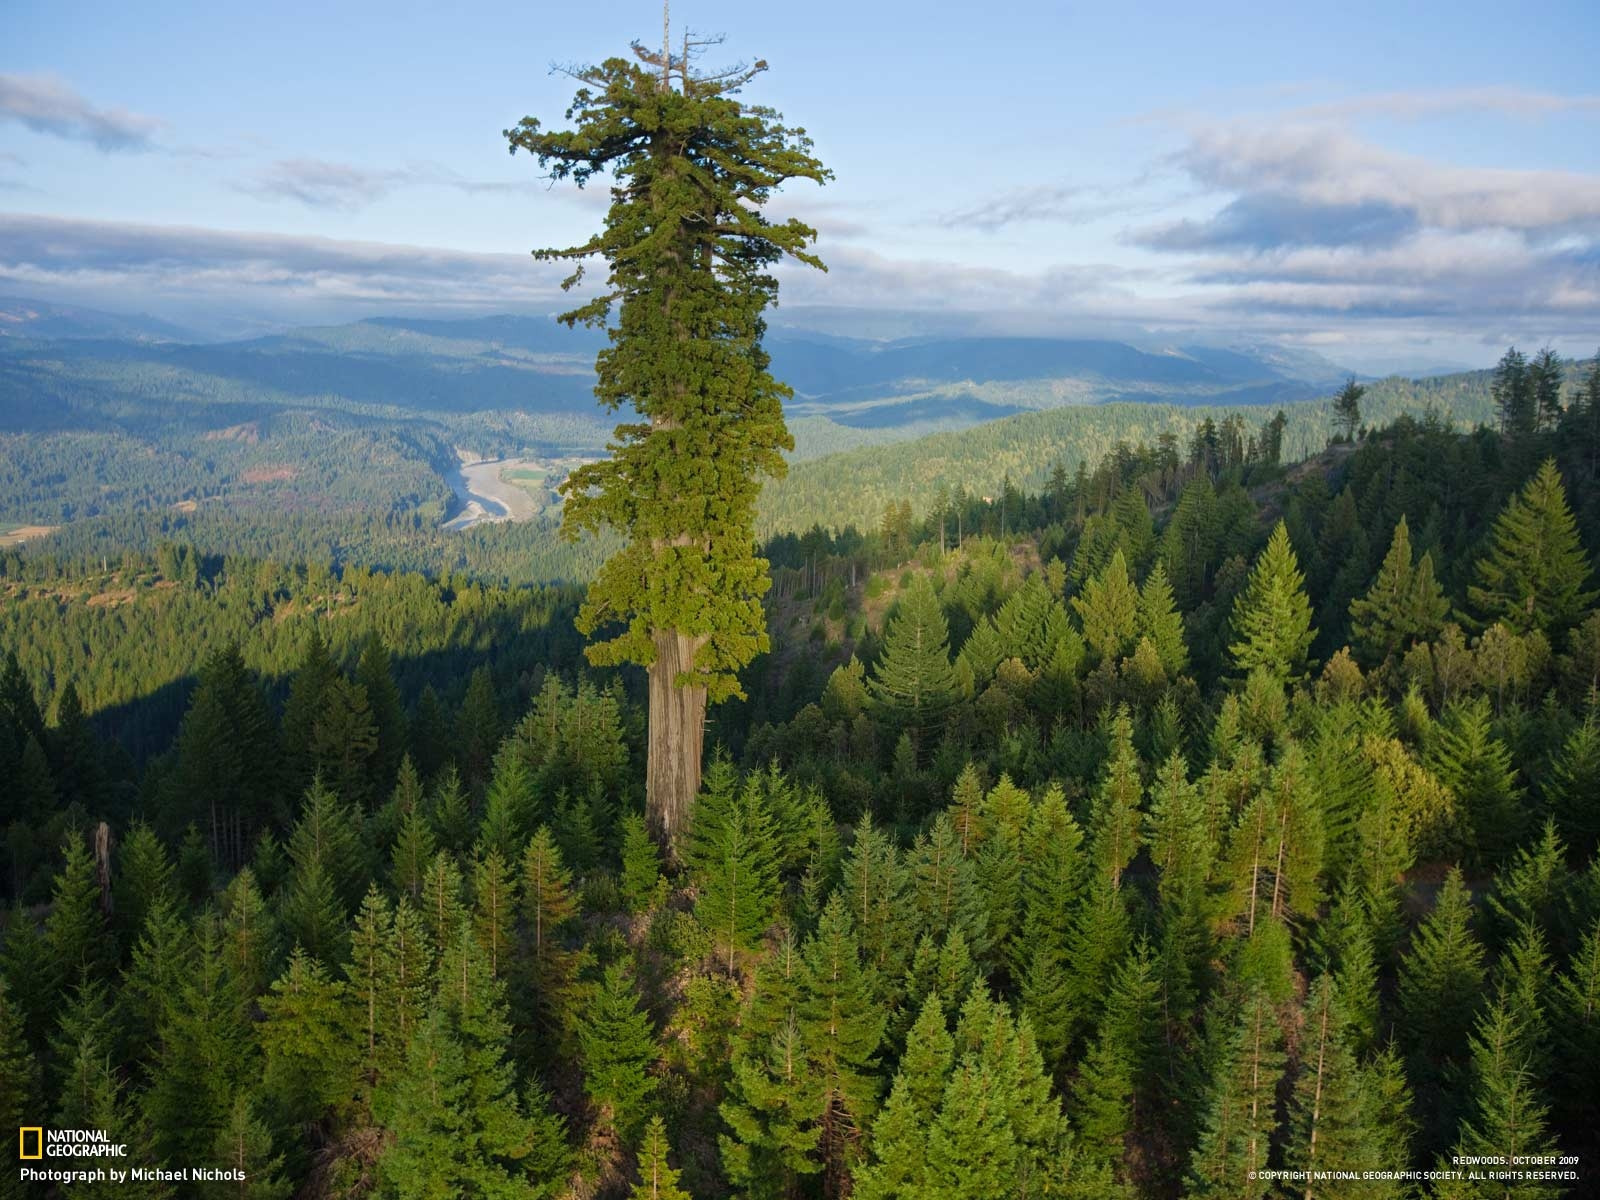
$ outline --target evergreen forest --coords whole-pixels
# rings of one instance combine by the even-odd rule
[[[107,1129],[137,1164],[237,1167],[245,1182],[60,1184],[61,1196],[797,1198],[1581,1196],[1600,1147],[1600,582],[1600,369],[1568,370],[1553,386],[1513,352],[1493,377],[1494,422],[1464,433],[1437,415],[1346,429],[1309,457],[1285,453],[1282,422],[1197,421],[1191,436],[1119,441],[1097,460],[978,496],[957,488],[891,497],[873,524],[769,536],[768,644],[708,717],[704,779],[676,853],[667,857],[645,821],[646,683],[638,666],[590,666],[574,624],[585,589],[217,553],[178,539],[100,559],[33,552],[0,558],[0,893],[0,1125]],[[1460,1157],[1547,1156],[1557,1178],[1498,1183],[1431,1177]],[[18,1179],[8,1140],[4,1195],[40,1195]]]

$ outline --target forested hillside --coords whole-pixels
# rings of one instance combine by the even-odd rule
[[[462,535],[439,527],[460,506],[448,479],[462,457],[594,458],[604,453],[609,429],[592,407],[594,332],[565,330],[549,319],[498,317],[448,321],[384,318],[235,342],[197,345],[158,337],[161,325],[42,306],[35,320],[13,322],[0,340],[0,535],[27,528],[32,552],[85,565],[181,539],[207,554],[473,575],[485,581],[517,583],[590,578],[610,546],[560,544],[547,520]],[[1191,347],[1149,353],[1118,343],[1037,339],[927,339],[885,343],[790,334],[773,339],[774,366],[798,391],[788,406],[796,470],[762,494],[761,534],[875,524],[887,504],[909,501],[920,515],[935,505],[941,481],[994,497],[1005,485],[1038,490],[1056,465],[1095,464],[1120,442],[1186,441],[1206,422],[1238,421],[1241,446],[1281,405],[1286,417],[1282,450],[1291,459],[1323,445],[1331,431],[1329,363],[1287,364],[1267,355]],[[1464,428],[1490,415],[1489,374],[1479,372],[1415,381],[1392,379],[1370,384],[1366,408],[1372,424],[1436,409]]]
[[[1235,444],[1242,459],[1274,410],[1147,402],[1059,408],[1023,414],[963,431],[930,435],[915,441],[848,452],[801,464],[765,491],[761,524],[767,532],[874,523],[886,504],[908,500],[919,513],[935,505],[942,486],[948,494],[958,486],[977,494],[997,496],[1008,481],[1015,488],[1041,489],[1057,464],[1072,472],[1080,463],[1092,466],[1122,442],[1187,446],[1198,431],[1209,429],[1208,437]],[[1431,411],[1456,428],[1467,429],[1490,418],[1494,410],[1488,371],[1420,380],[1386,379],[1367,386],[1362,408],[1371,424],[1387,424],[1405,413],[1418,418]],[[1298,460],[1324,445],[1336,427],[1331,398],[1282,406],[1286,422],[1277,435],[1283,460]]]
[[[101,564],[14,553],[0,561],[0,778],[8,779],[0,984],[0,1116],[114,1131],[136,1161],[241,1167],[251,1196],[794,1197],[1305,1196],[1307,1180],[1272,1180],[1272,1170],[1374,1172],[1314,1196],[1583,1195],[1600,1148],[1594,1069],[1600,1062],[1600,583],[1600,368],[1539,404],[1523,376],[1496,376],[1497,428],[1462,433],[1443,417],[1391,420],[1382,384],[1362,398],[1366,435],[1326,445],[1328,427],[1195,414],[1120,426],[1084,469],[1029,416],[994,427],[995,444],[944,447],[938,476],[895,458],[841,499],[858,528],[772,537],[771,650],[739,674],[746,697],[712,709],[713,756],[678,867],[665,864],[644,826],[642,673],[587,669],[570,621],[581,593],[207,555],[183,540]],[[1551,1155],[1555,1180],[1491,1189],[1462,1179],[1421,1179],[1461,1155]],[[794,471],[792,530],[823,520],[803,466]],[[1470,393],[1434,399],[1456,419],[1487,417]],[[1013,485],[979,494],[985,453]],[[117,1194],[213,1194],[147,1182]],[[94,831],[104,821],[110,859],[96,863]]]

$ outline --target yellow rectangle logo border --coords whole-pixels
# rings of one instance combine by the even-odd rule
[[[30,1161],[42,1159],[43,1133],[42,1127],[19,1127],[19,1149],[18,1156],[20,1160]],[[26,1151],[26,1135],[31,1132],[36,1135],[36,1152],[30,1155]]]

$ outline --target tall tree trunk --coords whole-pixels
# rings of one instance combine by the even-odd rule
[[[704,724],[708,695],[705,685],[676,686],[677,675],[692,668],[696,652],[709,640],[703,636],[689,636],[673,630],[656,630],[653,636],[657,659],[648,667],[649,695],[647,783],[647,818],[670,862],[678,862],[679,843],[687,827],[690,809],[701,783]]]

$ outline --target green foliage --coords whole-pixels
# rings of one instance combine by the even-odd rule
[[[765,803],[759,776],[753,776],[741,786],[734,768],[723,759],[712,766],[695,809],[685,859],[699,892],[694,910],[719,957],[733,973],[736,955],[753,949],[774,920],[778,892],[777,857],[772,822]]]
[[[1481,1015],[1471,1038],[1473,1083],[1470,1108],[1454,1151],[1455,1155],[1516,1161],[1528,1156],[1555,1155],[1556,1145],[1547,1128],[1549,1112],[1530,1071],[1525,1031],[1505,1004],[1496,1003]],[[1508,1184],[1503,1194],[1515,1198],[1548,1194],[1548,1188],[1536,1181]]]
[[[577,1028],[585,1081],[585,1092],[599,1111],[601,1121],[616,1129],[623,1138],[631,1140],[643,1125],[658,1081],[649,1071],[660,1053],[648,1018],[638,1007],[638,997],[630,974],[622,963],[614,963],[606,969],[598,986],[593,990]]]
[[[1356,382],[1352,375],[1332,401],[1332,408],[1334,420],[1345,441],[1353,441],[1361,421],[1360,401],[1366,392],[1366,388]]]
[[[1284,1069],[1283,1037],[1267,996],[1258,988],[1236,1003],[1227,1019],[1228,1029],[1209,1088],[1203,1130],[1189,1167],[1189,1195],[1265,1196],[1268,1183],[1255,1177],[1266,1163],[1275,1122],[1275,1092]]]
[[[1433,422],[1374,431],[1286,477],[1239,422],[1180,446],[1131,447],[1046,494],[983,505],[946,494],[946,555],[895,497],[891,550],[876,532],[818,532],[773,546],[779,653],[743,675],[748,702],[721,708],[713,729],[726,765],[712,768],[689,835],[664,864],[638,816],[644,732],[628,681],[571,674],[574,645],[541,633],[558,609],[463,578],[219,563],[186,547],[163,556],[175,587],[130,583],[118,605],[72,597],[99,579],[44,578],[45,558],[1,556],[0,772],[16,782],[0,885],[26,901],[0,928],[0,1102],[23,1119],[120,1130],[148,1160],[243,1163],[258,1193],[625,1195],[639,1180],[666,1192],[792,1197],[1258,1194],[1248,1166],[1422,1164],[1526,1136],[1587,1155],[1595,1114],[1600,874],[1593,864],[1590,712],[1598,633],[1413,626],[1381,651],[1387,666],[1361,672],[1341,651],[1343,611],[1357,615],[1354,647],[1382,663],[1366,602],[1398,603],[1428,560],[1449,596],[1465,597],[1474,549],[1547,448],[1586,479],[1579,414],[1513,445]],[[1317,681],[1292,681],[1258,664],[1239,686],[1224,677],[1229,618],[1267,530],[1256,504],[1283,513],[1330,664]],[[947,705],[917,747],[869,687],[888,657],[857,604],[865,578],[926,590],[960,648]],[[65,639],[122,669],[142,635],[149,672],[179,660],[151,636],[146,610],[163,603],[198,682],[118,711]],[[1131,589],[1134,629],[1086,676],[1068,575],[1104,584],[1119,553]],[[377,744],[347,796],[331,780],[350,766],[319,720],[367,705]],[[82,835],[57,856],[67,830],[111,826],[110,914]],[[385,673],[413,710],[391,761],[379,714]],[[810,641],[805,609],[839,606],[844,646]],[[1406,1195],[1396,1181],[1340,1181],[1353,1195]]]
[[[1299,679],[1304,673],[1307,652],[1317,632],[1311,626],[1311,608],[1304,590],[1304,581],[1284,523],[1280,520],[1233,606],[1231,628],[1234,640],[1228,648],[1236,668],[1244,675],[1260,667],[1279,680]]]
[[[411,1036],[403,1076],[397,1081],[392,1101],[394,1140],[379,1162],[380,1188],[394,1196],[552,1197],[560,1182],[560,1156],[548,1153],[551,1123],[529,1113],[516,1092],[503,995],[468,928],[462,927],[441,967],[438,991],[428,1015]]]
[[[1467,589],[1469,604],[1484,626],[1499,621],[1518,633],[1536,629],[1555,634],[1575,624],[1594,601],[1597,593],[1583,590],[1592,568],[1580,540],[1555,461],[1547,458],[1519,495],[1510,500],[1495,522],[1486,552],[1476,565],[1477,582]]]
[[[636,813],[626,813],[622,819],[620,892],[627,910],[632,913],[640,913],[649,908],[655,897],[660,876],[660,856],[654,840],[650,837],[644,819]]]
[[[887,627],[881,656],[872,667],[866,684],[882,719],[891,730],[909,732],[921,757],[926,755],[930,740],[956,699],[955,684],[948,650],[948,628],[937,598],[928,582],[920,579],[907,590]]]
[[[734,673],[768,645],[759,600],[767,588],[766,563],[751,552],[759,476],[783,474],[782,451],[794,448],[780,408],[790,391],[770,376],[761,314],[776,298],[777,282],[768,269],[786,256],[820,267],[807,248],[816,232],[797,220],[773,225],[758,212],[776,186],[792,178],[828,179],[803,132],[781,126],[772,110],[745,105],[735,93],[766,65],[732,76],[695,76],[684,62],[678,87],[641,65],[615,58],[577,73],[582,85],[568,114],[575,129],[548,133],[531,117],[506,134],[512,148],[531,152],[553,177],[585,184],[595,172],[610,171],[630,185],[615,193],[604,231],[572,249],[538,251],[543,259],[606,258],[607,290],[563,319],[602,326],[614,304],[620,310],[610,346],[598,355],[596,395],[608,409],[631,404],[643,421],[618,427],[610,458],[577,468],[564,483],[564,528],[574,534],[609,527],[624,533],[628,545],[599,569],[580,620],[587,633],[614,619],[627,623],[626,631],[592,648],[592,661],[654,663],[658,639],[670,631],[691,639],[694,649],[673,683],[705,686],[714,700],[741,694]]]
[[[1364,661],[1374,664],[1386,662],[1418,641],[1425,641],[1440,632],[1449,606],[1434,576],[1432,556],[1426,552],[1413,564],[1409,527],[1403,515],[1394,530],[1393,537],[1376,579],[1364,597],[1350,602],[1351,630]]]
[[[630,1200],[691,1200],[690,1195],[679,1186],[680,1172],[669,1165],[667,1158],[670,1149],[664,1124],[660,1116],[653,1116],[648,1124],[639,1153],[639,1180],[630,1193]]]
[[[1085,585],[1081,594],[1072,598],[1072,606],[1079,616],[1087,646],[1103,661],[1114,661],[1130,650],[1134,639],[1140,632],[1140,595],[1130,579],[1122,551],[1118,550],[1112,556],[1108,565]]]
[[[1140,807],[1143,791],[1140,775],[1140,763],[1134,747],[1131,716],[1125,707],[1118,710],[1112,722],[1110,755],[1105,774],[1097,790],[1088,829],[1090,869],[1099,880],[1108,882],[1113,889],[1119,887],[1122,875],[1140,848]]]
[[[1517,841],[1523,819],[1519,803],[1521,796],[1507,746],[1491,734],[1489,702],[1483,696],[1452,704],[1437,727],[1430,753],[1430,765],[1440,781],[1451,790],[1470,824],[1477,852],[1488,862],[1498,862]]]
[[[332,979],[324,968],[297,948],[290,958],[286,972],[273,985],[261,1004],[264,1020],[258,1037],[263,1053],[262,1094],[268,1108],[287,1126],[314,1122],[349,1101],[355,1090],[358,1042],[353,1034],[349,991],[343,981]]]

